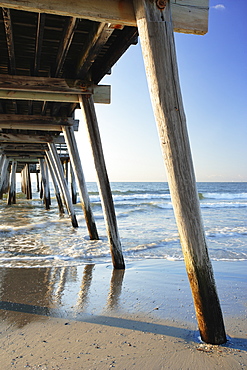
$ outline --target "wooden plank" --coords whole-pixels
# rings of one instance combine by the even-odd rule
[[[75,103],[79,103],[78,89],[76,93],[72,91],[69,93],[63,93],[58,91],[54,92],[36,92],[31,90],[27,90],[23,91],[19,89],[3,89],[2,90],[0,86],[0,99],[23,100],[46,101],[54,102]],[[93,94],[94,100],[95,103],[110,104],[111,85],[99,85],[94,87],[88,91],[80,92],[81,95],[83,93],[89,95]]]
[[[10,8],[41,13],[59,14],[60,15],[87,19],[99,22],[112,23],[117,25],[136,26],[136,21],[133,8],[132,0],[84,0],[83,3],[79,0],[73,0],[73,3],[69,2],[66,0],[42,0],[42,2],[35,0],[28,2],[24,0],[5,0],[0,2],[0,6]],[[175,31],[179,32],[200,34],[204,34],[207,32],[209,0],[171,0],[172,14]]]
[[[167,169],[168,179],[174,210],[185,262],[193,296],[199,329],[204,342],[214,344],[221,344],[226,342],[226,337],[222,315],[215,285],[211,263],[208,254],[197,189],[190,148],[185,116],[179,82],[176,55],[169,2],[163,14],[165,20],[160,23],[160,14],[155,5],[148,0],[134,0],[137,21],[147,78],[154,112],[158,128],[163,155]]]
[[[109,181],[104,158],[99,129],[93,100],[91,96],[81,95],[81,100],[80,104],[85,120],[94,159],[98,185],[102,202],[103,211],[106,225],[113,265],[117,269],[124,269],[125,267],[120,239],[118,231],[117,223],[113,200]]]

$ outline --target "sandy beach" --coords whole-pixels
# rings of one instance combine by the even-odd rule
[[[245,369],[247,365],[247,327],[246,312],[247,304],[246,279],[247,261],[229,262],[217,262],[213,264],[218,291],[224,316],[227,335],[229,340],[225,345],[217,346],[208,345],[200,342],[189,285],[185,271],[183,261],[145,260],[127,263],[126,271],[113,271],[110,264],[89,265],[56,269],[41,268],[37,269],[9,268],[1,269],[1,304],[0,308],[1,322],[0,329],[1,347],[0,351],[1,361],[1,369],[23,368],[38,369],[168,369]]]

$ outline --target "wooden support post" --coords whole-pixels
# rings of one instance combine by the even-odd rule
[[[62,200],[58,184],[57,183],[55,174],[51,164],[49,160],[48,154],[46,157],[46,162],[50,172],[53,184],[56,197],[60,214],[64,214],[64,209]]]
[[[36,172],[36,191],[39,192],[40,190],[39,178],[39,174],[40,173]]]
[[[56,165],[50,150],[47,150],[46,153],[47,158],[54,173],[54,175],[58,183],[61,193],[61,195],[62,203],[65,204],[68,212],[69,214],[69,209],[67,208],[67,204],[65,200],[66,198],[65,193],[64,195],[64,190],[60,177],[59,173],[58,173]]]
[[[70,163],[70,170],[71,186],[71,191],[72,203],[75,204],[77,203],[77,194],[76,181],[74,172],[72,166],[71,161]]]
[[[7,203],[8,205],[15,204],[16,204],[16,175],[17,161],[12,161],[11,170],[10,186],[8,196]]]
[[[47,161],[46,161],[44,157],[44,162],[45,176],[47,181],[48,195],[48,200],[50,206],[51,204],[50,188],[49,177],[49,173]]]
[[[79,97],[81,109],[84,114],[94,159],[97,176],[98,185],[102,203],[110,248],[114,268],[120,269],[124,269],[125,267],[120,240],[118,232],[117,223],[111,190],[106,168],[101,141],[98,125],[94,104],[93,100],[91,96],[81,95]]]
[[[67,183],[68,185],[68,161],[66,158],[63,162],[64,177],[65,177]]]
[[[3,193],[5,192],[6,188],[6,180],[8,176],[8,172],[9,160],[5,155],[3,161],[1,173],[0,186],[0,199],[3,199]]]
[[[32,199],[32,193],[31,178],[29,164],[27,164],[25,165],[26,177],[26,193],[27,199]]]
[[[42,185],[43,191],[43,200],[46,210],[49,210],[50,208],[49,196],[48,183],[46,175],[46,172],[44,164],[44,159],[39,159],[40,168],[41,176]]]
[[[82,206],[83,211],[89,234],[91,240],[97,240],[99,239],[95,222],[93,214],[90,203],[89,195],[88,194],[85,180],[82,168],[79,154],[73,129],[72,127],[67,127],[63,126],[63,131],[70,157],[71,162],[76,178]]]
[[[59,183],[63,190],[63,193],[65,197],[65,201],[68,212],[71,219],[72,225],[74,227],[78,227],[78,225],[75,213],[70,195],[67,182],[66,181],[64,177],[62,165],[59,157],[54,143],[48,143],[48,147],[52,156],[59,178]]]
[[[186,124],[186,120],[181,95],[178,74],[169,0],[164,10],[158,8],[155,1],[145,0],[133,0],[136,17],[148,82],[155,116],[158,128],[165,163],[167,168],[169,185],[187,271],[192,291],[197,318],[202,340],[207,343],[220,344],[226,342],[226,337],[222,315],[216,288],[211,264],[208,254],[200,208]]]

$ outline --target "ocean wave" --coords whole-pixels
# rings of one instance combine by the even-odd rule
[[[201,202],[200,204],[201,208],[246,208],[247,206],[247,202],[229,202],[213,203],[214,202],[207,203]]]
[[[246,192],[238,193],[219,193],[213,192],[215,193],[205,192],[207,193],[202,193],[203,198],[210,199],[217,199],[228,200],[243,199],[247,199],[247,194]]]

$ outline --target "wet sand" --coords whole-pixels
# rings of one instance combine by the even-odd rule
[[[247,293],[246,289],[247,261],[231,262],[214,262],[214,271],[229,341],[225,345],[219,346],[206,345],[200,342],[189,285],[182,261],[145,260],[137,262],[128,262],[126,271],[112,271],[111,265],[103,264],[61,268],[15,269],[8,268],[0,270],[1,285],[0,290],[1,297],[0,312],[1,369],[23,368],[38,369],[126,369],[247,369]]]

